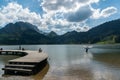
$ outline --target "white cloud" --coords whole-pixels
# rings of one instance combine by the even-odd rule
[[[60,29],[56,28],[52,27],[54,28],[51,28],[52,31],[57,32],[62,31]]]
[[[113,7],[109,7],[101,11],[101,14],[105,17],[109,17],[111,15],[115,14],[117,12],[117,8]]]
[[[105,9],[101,10],[98,8],[99,9],[95,9],[90,5],[94,3],[99,3],[100,0],[61,0],[42,0],[44,1],[38,0],[40,3],[41,8],[42,6],[44,13],[43,11],[42,17],[38,14],[34,12],[32,12],[27,8],[23,8],[23,6],[19,4],[14,2],[8,3],[8,5],[7,6],[3,6],[0,10],[0,26],[2,26],[6,24],[11,22],[15,22],[19,21],[28,22],[37,26],[38,26],[39,29],[45,31],[45,32],[56,31],[56,32],[61,34],[66,32],[69,31],[75,30],[80,32],[81,31],[86,31],[90,29],[86,22],[87,22],[87,20],[90,16],[93,19],[105,18],[108,17],[117,12],[117,9],[114,7],[109,7]]]
[[[108,17],[117,12],[117,9],[114,7],[109,7],[105,9],[102,10],[102,11],[98,8],[99,9],[94,9],[91,5],[91,4],[96,3],[96,4],[99,3],[100,0],[61,0],[63,1],[59,0],[51,0],[53,1],[47,0],[43,0],[42,4],[41,5],[46,14],[43,14],[43,17],[47,23],[52,26],[56,26],[61,25],[61,29],[60,27],[58,28],[62,30],[61,31],[67,30],[62,27],[64,27],[69,26],[69,30],[67,27],[68,30],[66,31],[70,30],[83,31],[87,31],[89,26],[85,27],[81,26],[82,22],[86,22],[86,20],[90,18],[89,17],[93,19],[105,18]],[[86,24],[88,23],[84,23]]]
[[[46,23],[44,24],[47,25],[51,26],[53,27],[62,25],[60,26],[62,27],[57,28],[56,27],[54,31],[58,31],[60,28],[60,30],[65,32],[65,31],[69,31],[76,30],[77,32],[77,28],[75,28],[78,27],[78,28],[81,27],[83,26],[78,26],[79,23],[79,25],[83,22],[87,20],[85,19],[88,19],[92,14],[91,6],[90,5],[94,3],[98,3],[100,1],[98,0],[61,0],[63,1],[59,0],[51,0],[53,1],[47,0],[42,0],[44,1],[40,4],[45,12],[45,14],[43,14],[43,18]],[[84,28],[80,29],[82,31],[86,31],[86,29],[82,29]],[[66,27],[68,27],[67,30],[66,29]],[[73,26],[75,26],[75,27],[74,29]]]
[[[87,22],[83,22],[79,23],[75,24],[77,23],[73,23],[70,27],[71,30],[76,30],[74,31],[81,32],[87,31],[91,28],[85,23]]]
[[[82,31],[88,31],[86,30],[90,29],[88,25],[86,24],[88,23],[84,23],[88,26],[84,26],[82,25],[81,27],[82,22],[86,22],[87,19],[89,19],[89,17],[93,19],[105,18],[110,16],[116,13],[117,11],[118,10],[114,7],[109,7],[102,10],[101,11],[98,7],[98,9],[94,9],[91,5],[91,4],[96,3],[96,4],[99,3],[100,0],[61,0],[63,1],[59,0],[51,0],[53,1],[47,0],[43,0],[43,3],[41,5],[43,9],[46,13],[47,14],[43,14],[47,16],[46,20],[50,23],[50,25],[54,26],[59,25],[61,25],[61,27],[62,28],[58,28],[62,30],[60,31],[64,31],[64,27],[63,29],[62,27],[67,26],[69,26],[69,29],[67,31],[71,30]],[[59,16],[60,17],[55,17],[55,16]]]
[[[45,12],[50,11],[60,11],[60,10],[65,12],[66,11],[72,11],[77,9],[83,6],[88,5],[93,3],[97,3],[100,1],[98,0],[61,0],[63,1],[59,0],[51,0],[53,1],[47,0],[43,0],[43,3],[40,5],[43,7],[44,11],[47,11]]]
[[[94,12],[92,16],[93,19],[105,18],[110,16],[116,13],[117,13],[117,8],[113,7],[108,7],[102,10],[98,9],[93,9],[93,13]]]
[[[22,5],[17,4],[19,3],[12,2],[10,3],[6,6],[3,7],[0,11],[0,19],[1,17],[0,21],[0,25],[3,26],[11,22],[15,22],[19,21],[28,22],[37,26],[40,26],[41,24],[41,16],[38,14],[34,12],[32,12],[27,8],[23,8]]]
[[[68,21],[73,22],[79,22],[83,21],[87,19],[92,15],[92,11],[89,6],[85,6],[80,8],[75,12],[70,12],[66,14],[67,18]]]

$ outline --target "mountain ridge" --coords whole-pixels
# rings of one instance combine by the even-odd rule
[[[90,43],[88,44],[101,43],[120,43],[120,19],[116,19],[118,20],[113,20],[102,24],[95,27],[91,29],[86,32],[75,32],[77,31],[68,32],[62,35],[59,35],[54,32],[53,31],[47,34],[45,34],[41,33],[39,29],[35,26],[29,23],[25,22],[17,22],[13,24],[14,23],[10,23],[8,24],[4,27],[0,29],[0,44],[12,44],[10,45],[15,44],[83,44]]]

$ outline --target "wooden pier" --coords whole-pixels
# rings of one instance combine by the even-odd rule
[[[46,53],[35,51],[23,50],[25,51],[19,50],[1,50],[0,53],[2,55],[15,55],[22,56],[16,59],[10,60],[9,59],[8,64],[6,64],[4,68],[1,69],[4,70],[5,74],[9,74],[20,75],[33,75],[37,73],[47,64],[47,60],[48,56]]]

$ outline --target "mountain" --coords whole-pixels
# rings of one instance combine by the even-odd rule
[[[86,32],[75,32],[77,31],[67,32],[67,33],[56,38],[56,42],[60,44],[80,44],[93,43],[91,44],[96,43],[120,43],[120,19],[116,20],[110,21],[95,27]]]
[[[60,37],[56,39],[57,43],[64,44],[81,44],[84,38],[85,34],[85,32],[81,32],[79,33],[75,31],[71,31],[73,32],[68,32],[63,35],[59,36]]]
[[[8,24],[3,28],[2,29],[0,32],[1,33],[10,33],[8,34],[15,33],[21,33],[21,31],[24,31],[28,29],[35,30],[36,32],[40,32],[38,28],[35,26],[29,23],[25,22],[16,22],[15,24],[11,23]]]
[[[116,20],[115,20],[107,22],[98,26],[91,29],[86,33],[90,35],[87,35],[88,38],[91,43],[102,42],[119,43],[118,42],[120,41],[119,36],[120,38],[120,19]]]
[[[56,33],[53,31],[52,31],[49,33],[45,35],[52,38],[58,36],[57,33]]]
[[[23,22],[17,22],[13,24],[14,23],[11,23],[7,25],[3,28],[0,29],[0,44],[81,44],[92,43],[90,44],[97,43],[120,43],[120,19],[116,20],[110,21],[95,27],[86,32],[75,32],[77,31],[68,32],[62,35],[58,35],[54,32],[53,31],[49,33],[45,34],[41,33],[41,31],[35,26],[29,23]]]
[[[102,43],[102,42],[105,43],[120,43],[120,19],[116,20],[110,21],[95,27],[86,32],[74,32],[76,31],[69,32],[61,36],[61,42],[62,40],[64,44],[72,43],[76,44],[83,43],[99,43],[97,42]]]
[[[33,44],[42,43],[46,44],[50,42],[48,42],[49,38],[44,35],[40,33],[39,29],[35,26],[29,23],[23,22],[16,22],[15,24],[11,23],[6,25],[4,28],[0,29],[0,44]]]

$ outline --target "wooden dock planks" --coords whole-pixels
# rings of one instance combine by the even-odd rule
[[[27,65],[15,64],[5,64],[6,67],[31,67],[32,68],[36,66],[34,65]]]
[[[31,72],[33,70],[29,69],[25,69],[15,68],[3,68],[3,70],[9,70],[16,71],[20,71]]]
[[[17,54],[22,55],[23,55],[23,56],[16,59],[10,60],[7,62],[9,63],[4,66],[6,67],[2,69],[5,71],[5,73],[14,74],[20,74],[22,71],[22,75],[23,73],[27,74],[32,75],[36,73],[40,70],[41,67],[44,67],[47,61],[48,55],[45,53],[36,51],[24,50],[25,51],[19,50],[5,50],[3,51],[4,50],[0,51],[0,53],[6,55],[4,54],[10,55],[8,54],[13,55],[19,55]],[[26,73],[29,72],[31,73]]]

